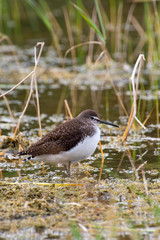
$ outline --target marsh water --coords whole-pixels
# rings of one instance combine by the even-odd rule
[[[41,21],[33,19],[33,29],[29,27],[26,14],[22,17],[23,34],[12,31],[16,25],[10,19],[5,33],[11,38],[12,42],[0,42],[0,94],[8,91],[29,74],[35,68],[34,47],[38,41],[44,41],[45,45],[36,70],[40,108],[40,114],[43,136],[60,124],[67,120],[64,100],[68,101],[73,117],[77,116],[83,109],[94,109],[100,118],[119,125],[119,128],[112,128],[101,124],[101,141],[104,154],[104,163],[102,169],[102,157],[99,146],[93,155],[79,164],[71,165],[71,177],[67,178],[63,165],[51,166],[41,163],[26,161],[17,155],[19,145],[24,148],[40,139],[36,102],[35,87],[27,109],[23,117],[16,137],[13,142],[14,131],[25,105],[30,92],[31,76],[23,83],[0,100],[0,200],[0,239],[114,239],[118,240],[143,239],[160,239],[160,202],[159,198],[160,190],[160,124],[159,120],[160,114],[159,102],[160,98],[159,82],[160,74],[158,57],[155,62],[151,53],[159,52],[146,45],[142,45],[143,35],[139,30],[141,26],[147,32],[145,37],[150,36],[145,25],[155,18],[146,18],[157,7],[153,7],[148,3],[140,3],[136,4],[119,2],[115,11],[114,1],[110,1],[109,8],[106,0],[102,9],[106,9],[108,21],[105,17],[107,33],[107,50],[109,54],[106,68],[106,59],[101,56],[101,49],[96,45],[92,53],[92,58],[88,58],[91,46],[79,48],[76,52],[77,56],[74,61],[69,54],[64,60],[63,56],[71,45],[68,39],[64,18],[66,8],[69,14],[70,21],[76,24],[73,28],[73,36],[76,44],[87,41],[88,26],[76,18],[75,10],[69,1],[57,1],[48,2],[53,13],[59,23],[64,34],[60,35],[59,45],[60,53],[58,52],[51,35]],[[139,53],[144,53],[146,60],[142,67],[137,97],[137,118],[145,125],[144,129],[135,119],[126,141],[122,144],[122,137],[126,128],[131,110],[133,97],[130,79],[137,58]],[[86,7],[91,15],[93,1],[86,1]],[[128,25],[128,12],[134,13],[132,24]],[[117,18],[122,14],[124,18],[119,27]],[[128,39],[117,37],[121,35],[127,37],[128,33]],[[101,169],[102,171],[101,180],[99,181]],[[117,28],[113,31],[114,23]],[[118,27],[122,28],[119,34]],[[9,112],[10,107],[12,116]]]

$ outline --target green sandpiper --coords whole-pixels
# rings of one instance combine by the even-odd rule
[[[60,163],[64,165],[65,168],[68,175],[70,175],[70,168],[71,164],[81,161],[87,158],[93,154],[97,146],[100,139],[100,130],[97,124],[105,124],[113,126],[118,128],[118,126],[109,122],[105,121],[99,119],[95,111],[91,110],[84,110],[75,118],[71,120],[65,122],[60,125],[51,131],[47,134],[41,139],[29,147],[25,150],[18,153],[20,155],[31,155],[26,159],[29,160],[38,161],[42,161],[47,164],[52,165]]]

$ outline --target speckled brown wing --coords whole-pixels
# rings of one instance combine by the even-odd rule
[[[23,151],[18,154],[21,155],[31,155],[33,157],[45,154],[57,154],[62,151],[66,151],[65,150],[62,146],[58,146],[56,143],[52,142],[48,142],[50,141],[43,143],[39,145],[33,146],[35,145],[31,145],[30,147]]]
[[[86,125],[81,123],[76,119],[73,119],[62,124],[50,132],[45,136],[34,144],[33,143],[30,147],[23,151],[19,152],[19,155],[26,155],[37,156],[45,154],[57,154],[62,151],[67,151],[76,146],[79,141],[83,140],[86,135],[90,135],[93,129],[92,127],[86,129]],[[81,132],[80,129],[80,125],[81,127]],[[70,123],[73,122],[72,124]]]

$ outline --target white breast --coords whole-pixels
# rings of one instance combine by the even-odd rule
[[[100,139],[100,130],[96,125],[95,127],[96,132],[93,136],[89,137],[91,136],[86,137],[83,141],[79,143],[73,148],[68,151],[64,151],[59,153],[60,154],[53,155],[55,154],[47,154],[35,157],[33,160],[38,161],[43,161],[49,164],[55,164],[60,163],[65,164],[70,161],[73,163],[80,161],[87,158],[94,153]]]

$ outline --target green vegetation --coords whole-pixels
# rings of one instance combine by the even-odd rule
[[[46,38],[47,42],[53,43],[57,52],[58,56],[62,57],[64,50],[66,50],[74,45],[82,43],[82,42],[98,40],[102,42],[110,54],[112,58],[118,61],[125,61],[134,62],[140,53],[144,52],[147,62],[158,63],[160,54],[160,49],[159,45],[160,37],[160,5],[157,1],[140,3],[124,3],[124,1],[115,1],[111,0],[105,2],[96,0],[84,2],[83,0],[73,2],[69,0],[59,4],[61,4],[60,17],[56,17],[56,11],[57,5],[56,1],[52,2],[47,0],[46,1],[42,0],[27,0],[21,1],[15,0],[11,2],[10,0],[0,0],[0,26],[1,32],[13,38],[15,43],[22,42],[26,36],[23,31],[23,26],[26,26],[28,37],[31,37],[30,33],[34,36],[36,32],[45,30]],[[83,47],[83,51],[77,49],[76,54],[78,61],[81,59],[80,63],[84,62],[85,54],[82,52],[88,52],[88,46],[87,49]],[[88,53],[91,57],[101,53],[101,47],[97,50],[97,46],[93,46]],[[66,35],[66,28],[68,33],[68,43],[63,51],[60,45],[67,41],[62,36]],[[84,34],[85,40],[81,39]],[[46,34],[48,30],[50,35]]]

